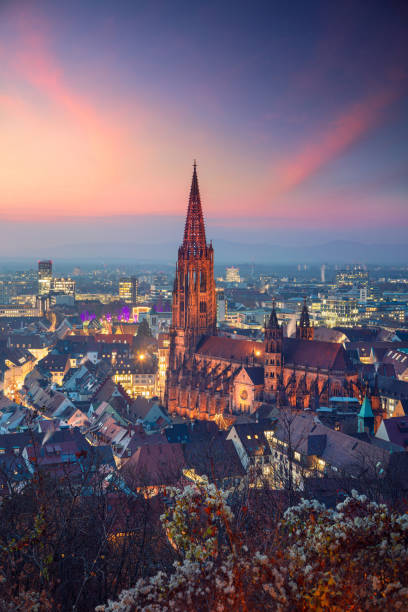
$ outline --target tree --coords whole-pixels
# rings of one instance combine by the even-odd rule
[[[143,318],[138,327],[137,333],[137,337],[148,338],[152,338],[152,333],[149,326],[147,319]]]
[[[0,610],[53,610],[86,612],[102,601],[117,597],[123,589],[128,588],[140,578],[171,566],[175,554],[159,525],[160,508],[156,500],[145,499],[140,495],[124,492],[113,486],[107,487],[106,474],[95,461],[88,463],[83,459],[82,469],[78,471],[79,464],[68,464],[52,476],[36,466],[32,479],[23,487],[7,487],[10,493],[4,494],[0,508]]]
[[[408,609],[408,590],[405,586],[408,576],[408,515],[393,512],[384,505],[373,502],[355,492],[333,510],[327,509],[316,501],[305,500],[285,512],[275,531],[267,536],[271,541],[267,554],[251,549],[251,545],[234,526],[234,516],[227,502],[228,492],[221,491],[207,481],[200,484],[169,491],[175,504],[161,517],[163,527],[180,558],[172,573],[159,572],[152,577],[139,580],[133,588],[122,592],[118,600],[97,607],[98,612],[113,612],[117,610],[156,612],[163,610],[182,611],[186,609],[222,612],[228,610],[277,610],[282,612],[312,610],[341,612],[346,609],[385,611]]]

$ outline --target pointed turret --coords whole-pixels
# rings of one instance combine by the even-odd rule
[[[269,328],[267,329],[275,329],[279,328],[279,325],[276,312],[275,303],[275,299],[273,299],[272,306],[272,308],[267,327]]]
[[[283,348],[283,330],[278,321],[275,305],[275,300],[273,300],[272,308],[269,320],[265,329],[264,348],[264,400],[269,401],[276,399],[276,394],[282,370]]]
[[[314,334],[314,330],[310,322],[310,318],[305,296],[299,323],[297,324],[296,333],[296,338],[304,340],[313,340]]]
[[[306,301],[306,298],[304,298],[304,301],[300,319],[299,326],[302,327],[310,327],[310,319]]]
[[[204,220],[202,211],[200,195],[198,182],[196,162],[194,160],[193,173],[189,201],[185,225],[183,243],[182,247],[186,255],[192,256],[196,256],[204,253],[206,248],[206,240]]]
[[[368,433],[373,434],[374,430],[374,416],[370,400],[366,395],[364,398],[360,411],[358,415],[358,432],[361,433],[368,431]]]

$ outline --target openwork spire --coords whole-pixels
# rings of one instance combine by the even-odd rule
[[[304,298],[304,301],[299,323],[300,327],[305,328],[311,327],[310,326],[310,321],[309,314],[306,301],[306,298]]]
[[[188,208],[185,225],[183,247],[185,253],[191,256],[195,256],[204,252],[206,248],[206,239],[204,222],[201,204],[197,174],[196,161],[194,160],[194,167],[191,187]]]

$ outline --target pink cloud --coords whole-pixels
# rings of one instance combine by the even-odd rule
[[[85,130],[99,142],[103,140],[108,141],[114,147],[120,147],[122,138],[119,127],[107,117],[82,95],[77,93],[66,77],[55,56],[50,50],[48,42],[44,35],[33,31],[27,21],[21,21],[22,38],[25,44],[18,51],[14,60],[14,67],[18,74],[28,83],[34,87],[49,100],[65,112]]]
[[[281,195],[290,191],[318,172],[321,168],[343,153],[372,129],[384,121],[386,109],[400,96],[400,88],[391,88],[375,93],[356,103],[338,116],[329,127],[316,134],[313,142],[303,144],[290,158],[283,161],[276,169],[277,180],[272,191],[274,196]]]

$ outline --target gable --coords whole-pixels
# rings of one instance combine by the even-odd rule
[[[242,368],[236,375],[234,379],[234,384],[240,384],[253,385],[253,382],[244,368]]]

